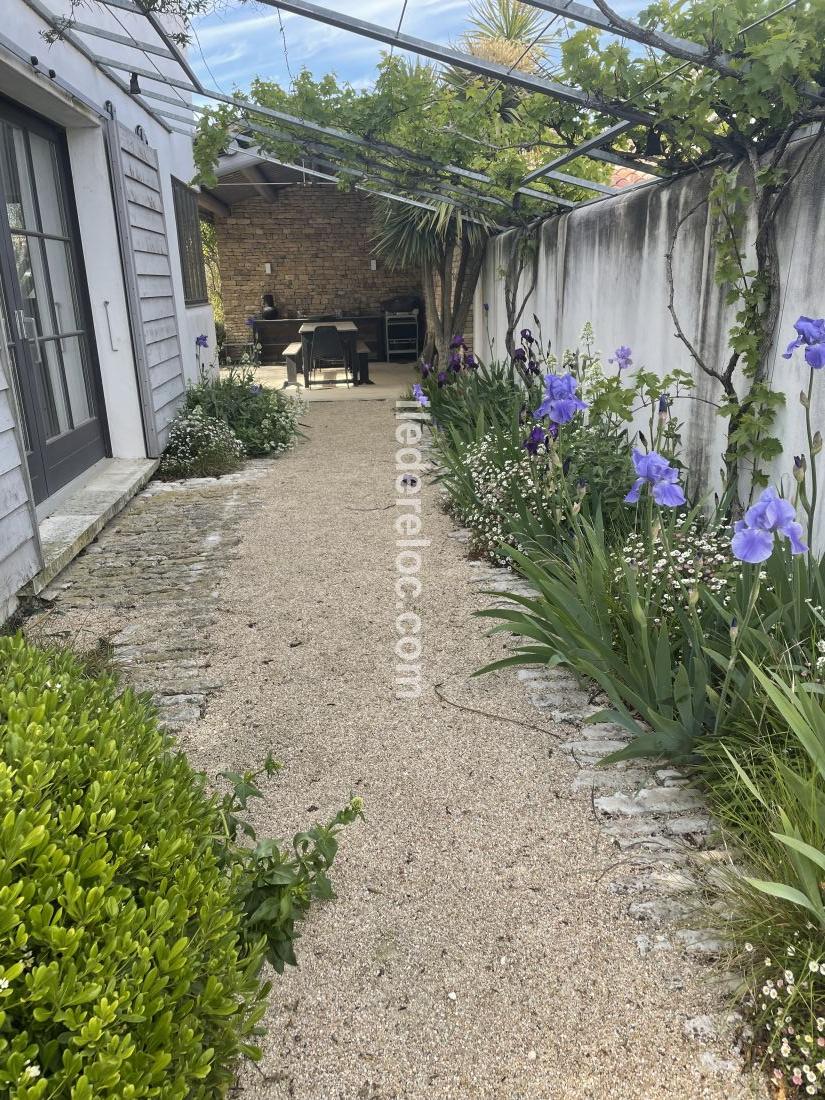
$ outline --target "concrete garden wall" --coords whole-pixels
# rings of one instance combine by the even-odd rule
[[[538,315],[545,340],[549,337],[555,351],[577,346],[583,325],[589,320],[606,359],[621,344],[631,345],[635,365],[663,373],[677,367],[695,374],[697,397],[717,400],[718,386],[697,370],[685,346],[675,336],[668,301],[665,255],[677,220],[706,195],[712,174],[709,169],[671,183],[659,182],[587,205],[546,222],[541,229],[538,282],[521,323],[533,328],[533,314]],[[780,356],[794,334],[792,324],[800,314],[825,316],[825,141],[820,141],[808,159],[777,219],[781,270],[781,316],[771,370],[774,388],[787,394],[787,406],[779,413],[776,432],[785,445],[785,456],[776,462],[772,476],[788,479],[792,454],[804,449],[804,415],[797,396],[807,383],[809,374],[799,352],[791,363]],[[733,315],[714,279],[714,243],[718,230],[704,204],[682,229],[674,257],[676,304],[683,329],[712,364],[724,365],[728,356],[727,333]],[[514,234],[504,234],[492,240],[476,294],[474,346],[482,357],[503,356],[506,325],[503,272]],[[693,480],[705,488],[718,486],[726,423],[710,404],[694,400],[678,402],[677,413],[684,422],[684,456]],[[815,388],[814,419],[825,435],[825,372]],[[792,148],[790,165],[803,154],[806,144],[800,140]],[[825,544],[825,526],[820,508],[819,546]]]

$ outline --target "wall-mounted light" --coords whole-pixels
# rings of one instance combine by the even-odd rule
[[[129,90],[131,95],[141,95],[141,89],[139,83],[138,74],[134,72],[131,72]]]
[[[370,270],[374,272],[377,271],[377,262],[374,258],[370,260]]]
[[[267,275],[272,275],[272,266],[271,262],[264,262],[264,270]]]

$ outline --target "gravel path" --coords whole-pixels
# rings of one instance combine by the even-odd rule
[[[469,616],[485,599],[471,590],[467,562],[431,487],[425,492],[423,514],[428,539],[419,610],[423,619],[425,691],[419,701],[394,700],[394,407],[388,402],[313,405],[308,440],[292,455],[271,465],[256,486],[266,503],[241,521],[239,552],[220,589],[220,612],[211,631],[212,662],[226,688],[210,699],[205,718],[188,729],[184,747],[205,770],[256,768],[270,749],[286,766],[256,811],[258,831],[281,836],[334,813],[354,792],[364,797],[368,819],[345,832],[334,876],[339,900],[313,910],[297,948],[301,967],[275,980],[261,1069],[244,1068],[239,1094],[248,1100],[449,1100],[530,1100],[534,1098],[739,1097],[761,1095],[756,1084],[709,1068],[707,1054],[729,1057],[722,1042],[706,1047],[682,1036],[684,1019],[720,1008],[708,982],[710,971],[670,950],[640,957],[634,941],[640,930],[600,877],[617,857],[594,822],[589,794],[571,795],[572,764],[552,751],[553,736],[445,706],[434,693],[436,683],[451,700],[534,724],[538,717],[512,672],[470,680],[471,673],[504,647]]]

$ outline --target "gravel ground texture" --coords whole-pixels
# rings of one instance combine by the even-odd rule
[[[601,878],[617,857],[593,818],[589,793],[570,795],[574,765],[551,751],[559,730],[536,731],[537,715],[511,671],[471,680],[472,672],[501,654],[505,644],[471,616],[486,600],[470,590],[468,563],[431,485],[423,493],[423,591],[416,605],[423,621],[423,694],[415,701],[395,699],[395,453],[393,404],[316,405],[309,418],[309,439],[290,457],[272,465],[265,487],[267,503],[244,527],[239,559],[220,593],[226,610],[212,636],[213,661],[226,683],[187,742],[187,750],[208,770],[255,767],[270,749],[286,767],[255,814],[259,834],[286,836],[315,819],[327,820],[353,793],[365,798],[367,820],[346,831],[333,875],[339,899],[313,910],[298,944],[299,968],[276,980],[268,1015],[264,1062],[242,1074],[240,1094],[248,1100],[411,1100],[559,1098],[736,1097],[763,1095],[758,1081],[708,1068],[708,1061],[731,1058],[723,1038],[708,1048],[682,1035],[685,1019],[720,1009],[710,969],[671,951],[640,957],[634,941],[640,930]],[[443,703],[435,691],[452,700],[502,717],[490,719]]]
[[[623,901],[608,889],[611,866],[620,858],[595,821],[590,791],[570,792],[576,766],[553,746],[572,731],[555,728],[530,705],[526,688],[510,670],[473,679],[473,671],[502,655],[505,643],[471,615],[488,601],[470,582],[471,569],[432,484],[424,489],[422,593],[414,605],[423,622],[423,693],[416,701],[395,699],[396,456],[394,405],[388,400],[312,403],[307,440],[279,461],[254,465],[247,497],[234,478],[196,490],[219,517],[221,494],[248,502],[233,512],[233,556],[213,562],[202,546],[191,555],[193,577],[176,583],[175,602],[158,607],[155,546],[128,556],[133,575],[127,592],[101,598],[96,570],[81,558],[55,587],[55,604],[46,621],[64,634],[166,634],[176,619],[194,612],[198,649],[208,651],[217,683],[203,716],[180,729],[182,747],[204,771],[257,769],[270,751],[285,765],[282,774],[264,783],[265,800],[251,805],[258,836],[287,837],[317,820],[328,820],[354,793],[364,797],[367,819],[344,831],[333,877],[339,898],[314,908],[296,945],[300,966],[274,979],[260,1066],[243,1066],[236,1094],[246,1100],[492,1100],[764,1097],[762,1082],[731,1067],[730,1036],[716,1034],[704,1043],[685,1037],[686,1020],[725,1009],[710,968],[671,949],[640,956],[635,941],[643,927],[626,916]],[[161,492],[133,504],[155,523],[177,498]],[[121,536],[117,525],[102,537],[104,555]],[[489,717],[445,703],[441,697],[497,716]],[[185,622],[177,623],[182,639],[192,632]]]

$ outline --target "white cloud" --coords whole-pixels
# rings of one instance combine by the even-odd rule
[[[340,78],[363,86],[386,46],[367,38],[289,13],[281,14],[269,7],[233,0],[226,9],[195,22],[197,39],[191,51],[191,60],[206,81],[209,77],[208,67],[221,71],[221,81],[246,86],[256,75],[288,84],[289,78],[284,51],[284,37],[291,72],[295,74],[305,65],[317,76],[333,71]],[[408,7],[403,26],[406,32],[446,43],[454,40],[466,23],[471,0],[419,0]],[[330,9],[346,10],[349,15],[393,29],[397,26],[403,0],[324,0]],[[234,62],[231,72],[227,73],[225,67]]]
[[[366,86],[386,46],[373,40],[290,13],[282,13],[249,0],[227,0],[223,9],[195,22],[197,41],[191,51],[191,61],[206,82],[210,79],[209,67],[217,71],[225,91],[231,86],[246,87],[256,75],[285,84],[305,66],[317,77],[333,71],[340,80],[349,81],[358,87]],[[415,36],[445,44],[454,43],[467,25],[472,0],[412,0],[408,4],[402,30]],[[395,30],[404,0],[319,0],[331,10],[345,11],[348,15]],[[641,0],[616,0],[616,9],[624,14],[634,15],[642,5]]]

